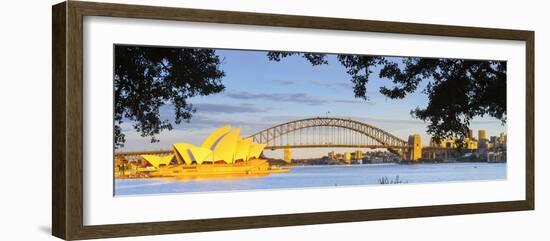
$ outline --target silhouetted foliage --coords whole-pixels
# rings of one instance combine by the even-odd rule
[[[471,119],[475,117],[482,117],[486,115],[499,119],[504,123],[506,122],[506,61],[500,61],[407,57],[397,58],[390,58],[379,56],[353,55],[338,55],[337,59],[347,70],[353,84],[354,93],[357,98],[367,99],[367,85],[374,68],[381,68],[377,77],[390,80],[394,85],[390,87],[384,86],[378,91],[390,99],[400,99],[405,98],[407,94],[416,92],[420,82],[427,81],[426,87],[421,91],[428,96],[429,100],[425,108],[418,107],[410,112],[412,116],[428,122],[427,132],[433,136],[436,142],[443,138],[453,136],[462,139],[467,135]],[[305,53],[269,52],[267,56],[269,60],[279,61],[283,58],[293,55],[300,55],[306,59],[313,65],[327,64],[326,54]]]
[[[140,133],[142,137],[151,137],[151,142],[159,141],[154,136],[164,130],[169,130],[173,129],[171,121],[161,119],[160,107],[168,104],[174,107],[175,118],[174,123],[179,124],[183,121],[189,121],[195,111],[192,105],[187,102],[188,98],[199,95],[207,95],[220,92],[224,90],[221,80],[226,74],[219,68],[221,61],[213,49],[175,48],[120,46],[115,46],[114,87],[115,102],[114,113],[115,124],[114,129],[114,142],[116,148],[124,146],[125,138],[121,126],[124,121],[131,121],[134,129]]]
[[[434,136],[436,141],[443,137],[447,137],[457,133],[462,137],[467,135],[470,123],[473,117],[487,115],[498,119],[505,123],[506,119],[506,61],[490,61],[451,59],[406,58],[402,60],[405,67],[401,68],[394,63],[387,63],[380,72],[380,77],[390,78],[396,86],[392,88],[381,88],[381,93],[391,98],[402,98],[408,93],[414,92],[422,80],[429,80],[423,92],[428,95],[429,101],[425,108],[418,107],[411,111],[412,115],[429,123],[427,132]]]

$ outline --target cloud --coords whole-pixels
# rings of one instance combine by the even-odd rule
[[[342,87],[348,89],[353,87],[349,80],[330,81],[322,80],[310,79],[312,80],[307,80],[307,82],[314,85],[332,88],[335,87]]]
[[[349,80],[339,80],[335,81],[331,80],[321,80],[313,79],[301,80],[279,79],[275,79],[271,81],[273,82],[282,85],[286,86],[301,83],[309,84],[318,86],[331,88],[336,87],[340,87],[348,89],[353,87]]]
[[[231,105],[224,104],[204,103],[198,103],[193,105],[196,109],[198,114],[199,113],[218,113],[216,114],[225,113],[231,114],[234,113],[255,113],[264,112],[267,110],[260,108],[259,108],[251,104]]]
[[[347,80],[321,80],[315,79],[301,80],[293,80],[275,79],[277,80],[272,80],[272,82],[285,86],[287,86],[297,84],[301,82],[321,87],[331,88],[340,87],[338,88],[343,88],[347,90],[353,90],[354,86],[354,85],[351,81]],[[367,90],[367,95],[372,95],[379,94],[379,92],[375,91]]]
[[[341,103],[349,104],[353,104],[360,103],[367,104],[371,105],[375,103],[374,102],[366,101],[368,100],[356,99],[348,100],[340,99],[336,99],[338,100],[334,100],[334,102]]]
[[[229,92],[224,94],[230,98],[244,100],[263,100],[281,102],[289,102],[301,104],[314,105],[318,105],[331,103],[358,104],[375,104],[372,102],[360,99],[333,99],[319,96],[315,96],[304,93],[254,93],[243,91],[241,92]]]
[[[317,96],[313,96],[306,93],[254,93],[243,91],[239,92],[229,92],[225,94],[227,97],[236,99],[247,100],[261,100],[276,101],[287,102],[300,103],[312,105],[324,104],[329,102],[329,100]]]
[[[289,80],[281,80],[275,79],[277,80],[272,80],[272,82],[282,85],[290,85],[295,84],[295,81]]]
[[[353,119],[361,121],[367,123],[375,123],[392,124],[411,125],[424,125],[425,122],[419,119],[413,119],[415,118],[407,119],[394,119],[376,118],[372,118],[354,117],[350,117]]]
[[[244,136],[250,135],[256,132],[272,126],[276,123],[271,121],[266,121],[261,118],[231,118],[233,117],[220,118],[215,116],[199,115],[194,115],[190,122],[180,128],[195,130],[197,131],[206,130],[209,132],[221,126],[230,125],[235,128],[238,127],[242,129],[240,133]]]

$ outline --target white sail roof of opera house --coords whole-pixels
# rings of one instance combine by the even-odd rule
[[[228,164],[235,163],[235,161],[246,161],[259,158],[266,145],[253,142],[251,138],[244,138],[240,136],[240,128],[231,129],[231,126],[227,125],[214,130],[206,137],[201,146],[197,146],[189,143],[176,143],[172,145],[174,155],[171,155],[167,161],[168,156],[163,159],[161,157],[152,155],[142,155],[142,157],[152,165],[156,167],[162,164],[168,165],[174,156],[179,164],[185,164],[189,165],[194,163],[199,164],[206,162],[215,162],[222,161]]]

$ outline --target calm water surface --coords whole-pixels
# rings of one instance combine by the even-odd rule
[[[419,164],[415,165],[381,164],[338,166],[301,166],[291,167],[291,171],[286,173],[276,173],[261,177],[199,180],[148,179],[124,179],[115,181],[115,195],[130,195],[199,192],[269,189],[341,186],[356,185],[379,185],[379,178],[386,177],[393,180],[398,175],[400,180],[411,183],[488,180],[506,179],[506,163],[444,163],[442,164]]]

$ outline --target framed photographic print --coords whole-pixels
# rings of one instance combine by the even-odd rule
[[[360,20],[69,1],[53,6],[53,171],[52,175],[53,235],[67,240],[285,226],[527,210],[534,210],[534,32],[530,31]]]

